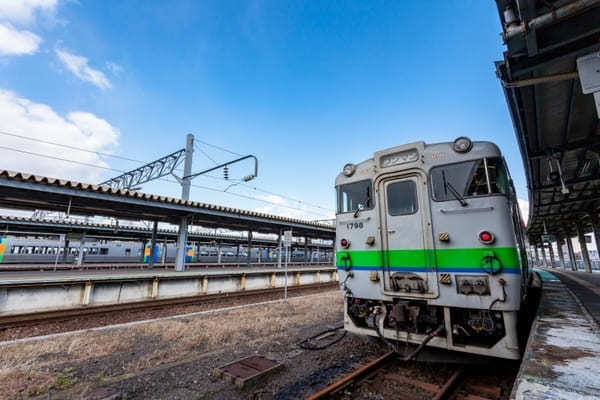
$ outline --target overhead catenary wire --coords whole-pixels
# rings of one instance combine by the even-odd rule
[[[332,209],[313,203],[308,202],[286,195],[259,188],[255,186],[247,184],[242,183],[242,180],[239,180],[239,182],[233,185],[228,186],[224,191],[226,191],[232,186],[237,185],[259,192],[280,197],[280,198],[299,203],[300,204],[320,209],[331,213]],[[207,143],[198,139],[195,139],[196,142],[200,142],[204,144],[218,149],[238,156],[242,156],[241,154],[228,150],[218,146]],[[215,164],[218,164],[215,160],[195,143],[194,144],[195,148],[199,151],[211,161]],[[224,178],[208,174],[202,176],[212,179],[217,180],[221,180],[231,182],[233,179],[224,179]]]
[[[84,166],[106,170],[122,173],[127,172],[120,170],[114,168],[102,166],[100,165],[82,162],[63,158],[49,155],[40,153],[33,152],[9,147],[0,145],[0,149],[36,156],[61,161],[77,164]]]
[[[254,191],[272,195],[280,197],[280,198],[299,203],[300,204],[320,209],[326,211],[331,212],[334,210],[322,206],[317,204],[307,202],[290,196],[258,188],[258,187],[242,183],[241,179],[240,182],[236,184],[243,187],[254,190]],[[219,177],[212,175],[206,174],[201,176],[211,179],[216,180],[226,181],[224,178]],[[228,181],[233,181],[230,178]]]
[[[46,158],[94,168],[112,171],[120,173],[125,173],[126,171],[104,166],[53,156],[9,147],[0,145],[0,149]],[[222,190],[195,184],[191,184],[191,186],[202,189],[221,193],[225,193],[229,195],[251,200],[258,201],[268,204],[310,213],[316,215],[325,215],[317,212],[281,204],[263,199],[232,192],[223,192]],[[177,181],[164,178],[160,178],[159,180],[180,185]]]
[[[110,157],[130,162],[142,164],[146,164],[146,162],[128,157],[118,155],[84,148],[31,137],[0,130],[0,134],[14,137],[22,139],[69,149],[81,151],[106,157]],[[252,185],[244,184],[241,180],[234,186],[241,186],[255,191],[280,197],[287,200],[303,205],[320,209],[329,212],[333,210],[322,206],[285,195],[262,189]],[[198,150],[214,163],[218,163],[196,144],[198,142],[210,147],[238,156],[242,156],[241,154],[207,142],[196,138],[194,144],[197,150]],[[126,171],[116,169],[108,167],[103,167],[100,169],[110,170],[121,173],[125,173]],[[218,180],[225,180],[225,179],[207,174],[206,177]],[[85,163],[80,165],[82,165],[100,168],[100,166]],[[67,162],[74,161],[60,158],[54,158],[54,159]],[[226,192],[232,185],[221,191]],[[269,204],[282,205],[278,203],[270,202]],[[45,156],[38,153],[35,154],[31,153],[33,155]],[[294,208],[293,209],[305,211],[304,209]],[[261,199],[260,200],[268,203],[269,201]],[[10,150],[9,147],[4,149]],[[291,207],[283,206],[287,208]]]
[[[216,160],[215,160],[210,156],[199,146],[195,143],[194,142],[194,147],[199,151],[206,157],[216,165],[218,164]]]
[[[111,157],[122,160],[132,162],[143,164],[146,164],[146,162],[139,160],[110,153],[103,152],[97,151],[75,146],[63,144],[41,139],[26,136],[12,133],[4,131],[0,131],[0,134],[7,136],[10,136],[39,143],[42,143],[64,148],[86,152],[103,156],[107,157]]]
[[[199,139],[195,138],[195,142],[198,142],[210,147],[229,153],[233,155],[240,156],[241,158],[242,154],[232,151],[216,145],[212,144],[209,143]]]

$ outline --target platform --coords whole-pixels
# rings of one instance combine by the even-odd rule
[[[262,275],[272,273],[283,273],[284,268],[273,267],[239,267],[209,268],[195,269],[182,272],[158,268],[150,269],[128,269],[124,268],[112,270],[81,270],[59,271],[28,271],[0,272],[0,286],[13,286],[47,284],[59,284],[83,282],[99,282],[158,279],[187,279],[200,278],[207,276],[221,277],[235,275]],[[288,267],[288,273],[326,271],[334,271],[335,267],[328,265],[313,266],[314,265]]]
[[[580,300],[584,305],[586,309],[592,316],[598,325],[600,325],[600,271],[595,271],[591,273],[585,272],[577,272],[569,271],[565,272],[552,270],[549,270],[567,286]]]
[[[0,316],[61,310],[100,305],[109,305],[145,301],[151,301],[244,291],[283,288],[286,284],[290,286],[312,285],[337,281],[337,270],[331,265],[325,266],[296,266],[288,268],[287,278],[284,268],[271,267],[255,268],[244,267],[238,268],[210,268],[180,272],[162,269],[157,269],[59,271],[25,271],[0,273]]]
[[[600,294],[591,291],[594,296],[581,296],[582,290],[588,289],[581,283],[569,278],[568,274],[542,269],[539,273],[542,280],[542,293],[538,310],[531,331],[519,373],[512,392],[511,399],[598,399],[600,395],[600,377],[597,372],[600,361],[600,331],[596,322],[587,309],[593,302],[600,300]],[[588,272],[589,282],[597,280],[596,274],[590,277]]]
[[[85,263],[81,265],[62,263],[55,265],[51,263],[37,263],[15,264],[10,263],[0,264],[0,274],[4,272],[33,271],[68,271],[91,270],[133,269],[149,269],[148,263],[134,263],[112,262],[110,263]],[[215,256],[215,261],[203,262],[187,262],[185,265],[186,270],[190,270],[208,268],[232,268],[247,267],[248,264],[246,260],[238,262],[227,262],[217,263]],[[287,264],[291,267],[325,265],[332,264],[329,262],[311,262],[307,263],[294,261]],[[279,264],[276,262],[262,262],[252,261],[252,268],[259,267],[274,267]],[[174,269],[174,263],[154,263],[152,270],[167,269]]]

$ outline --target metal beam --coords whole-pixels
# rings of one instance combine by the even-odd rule
[[[559,257],[559,260],[562,267],[562,270],[564,271],[566,270],[566,266],[565,261],[563,249],[563,240],[562,236],[558,236],[557,239],[557,249]]]
[[[587,272],[591,273],[591,265],[587,248],[587,244],[585,240],[585,233],[582,226],[578,224],[577,227],[578,238],[581,250],[582,257],[584,269]]]
[[[502,81],[503,86],[507,88],[517,88],[529,86],[540,85],[538,84],[548,83],[567,80],[574,80],[579,78],[578,72],[567,72],[569,73],[556,74],[533,78],[524,79],[508,82]]]
[[[550,260],[550,264],[553,269],[556,268],[555,263],[554,255],[553,246],[552,242],[549,242],[548,245],[549,254]]]
[[[252,265],[251,257],[252,241],[252,231],[250,228],[248,231],[248,240],[247,259],[247,263],[248,267],[251,267]]]
[[[505,30],[502,35],[503,39],[507,41],[518,36],[524,35],[530,31],[540,29],[557,22],[566,19],[584,11],[589,8],[597,6],[600,4],[600,0],[576,0],[554,9],[550,12],[532,18],[528,21],[517,22],[505,27]]]
[[[116,189],[122,189],[129,190],[143,184],[170,174],[179,166],[184,157],[186,150],[182,149],[130,171],[124,173],[116,177],[100,183],[101,186],[109,186]]]
[[[192,168],[192,164],[194,137],[192,134],[188,134],[186,138],[184,169],[184,177],[181,181],[182,189],[182,200],[189,200],[191,180],[189,176]],[[188,226],[188,215],[181,216],[179,227],[179,235],[177,243],[177,249],[175,267],[175,271],[183,271],[185,267],[185,250],[187,242]]]
[[[191,174],[191,170],[189,173],[185,173],[182,179],[186,180],[186,179],[190,180],[196,177],[222,168],[229,165],[251,158],[254,160],[254,173],[243,178],[244,181],[248,181],[255,178],[258,173],[258,160],[256,156],[252,155],[248,155],[239,158],[210,168],[197,173]]]
[[[84,260],[84,246],[86,238],[86,231],[83,231],[80,241],[79,249],[79,253],[78,255],[76,264],[79,266],[81,266],[83,264]]]
[[[585,177],[583,178],[576,178],[565,181],[565,185],[573,185],[583,183],[591,183],[600,182],[600,177],[598,178]],[[552,184],[544,185],[533,188],[531,189],[537,192],[549,189],[560,188],[561,188],[561,184],[559,183],[554,183]]]
[[[529,159],[547,158],[553,154],[559,153],[563,153],[571,151],[584,150],[589,150],[596,147],[600,146],[600,138],[592,134],[589,138],[566,143],[560,146],[550,146],[545,149],[547,150],[529,153]]]
[[[547,267],[548,265],[546,254],[545,247],[545,243],[543,242],[542,241],[541,246],[542,255],[543,259],[544,267]]]
[[[577,271],[577,266],[576,259],[572,243],[572,238],[568,235],[567,234],[566,240],[568,249],[569,257],[571,261],[571,270],[573,271]]]
[[[150,247],[150,251],[148,263],[148,268],[153,268],[154,262],[154,253],[156,245],[157,234],[158,228],[158,221],[155,220],[153,224],[152,234]]]

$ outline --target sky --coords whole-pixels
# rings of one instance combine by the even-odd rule
[[[237,157],[234,153],[256,155],[259,160],[259,177],[244,185],[238,180],[251,172],[250,162],[230,168],[230,181],[223,181],[221,172],[195,179],[190,198],[194,200],[310,220],[333,218],[335,177],[346,163],[370,159],[375,151],[419,140],[432,143],[463,136],[497,143],[507,159],[521,203],[526,206],[527,192],[522,163],[506,103],[493,64],[504,52],[498,15],[494,0],[389,2],[379,1],[304,1],[178,0],[168,1],[0,0],[0,168],[96,183],[185,147],[186,134],[193,133],[197,139],[193,162],[194,172]],[[142,191],[180,197],[180,187],[172,182],[157,181],[144,185]],[[51,142],[89,150],[59,147],[43,142]]]

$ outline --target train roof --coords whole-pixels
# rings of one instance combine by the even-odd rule
[[[355,182],[372,178],[379,173],[400,171],[413,168],[419,168],[427,171],[432,167],[487,157],[501,157],[501,152],[497,145],[488,141],[473,141],[469,150],[465,152],[458,152],[453,150],[454,142],[444,142],[428,144],[423,141],[419,141],[389,148],[375,153],[373,157],[357,164],[349,163],[343,168],[353,168],[354,172],[350,176],[346,176],[343,170],[336,177],[336,186],[342,183]]]

